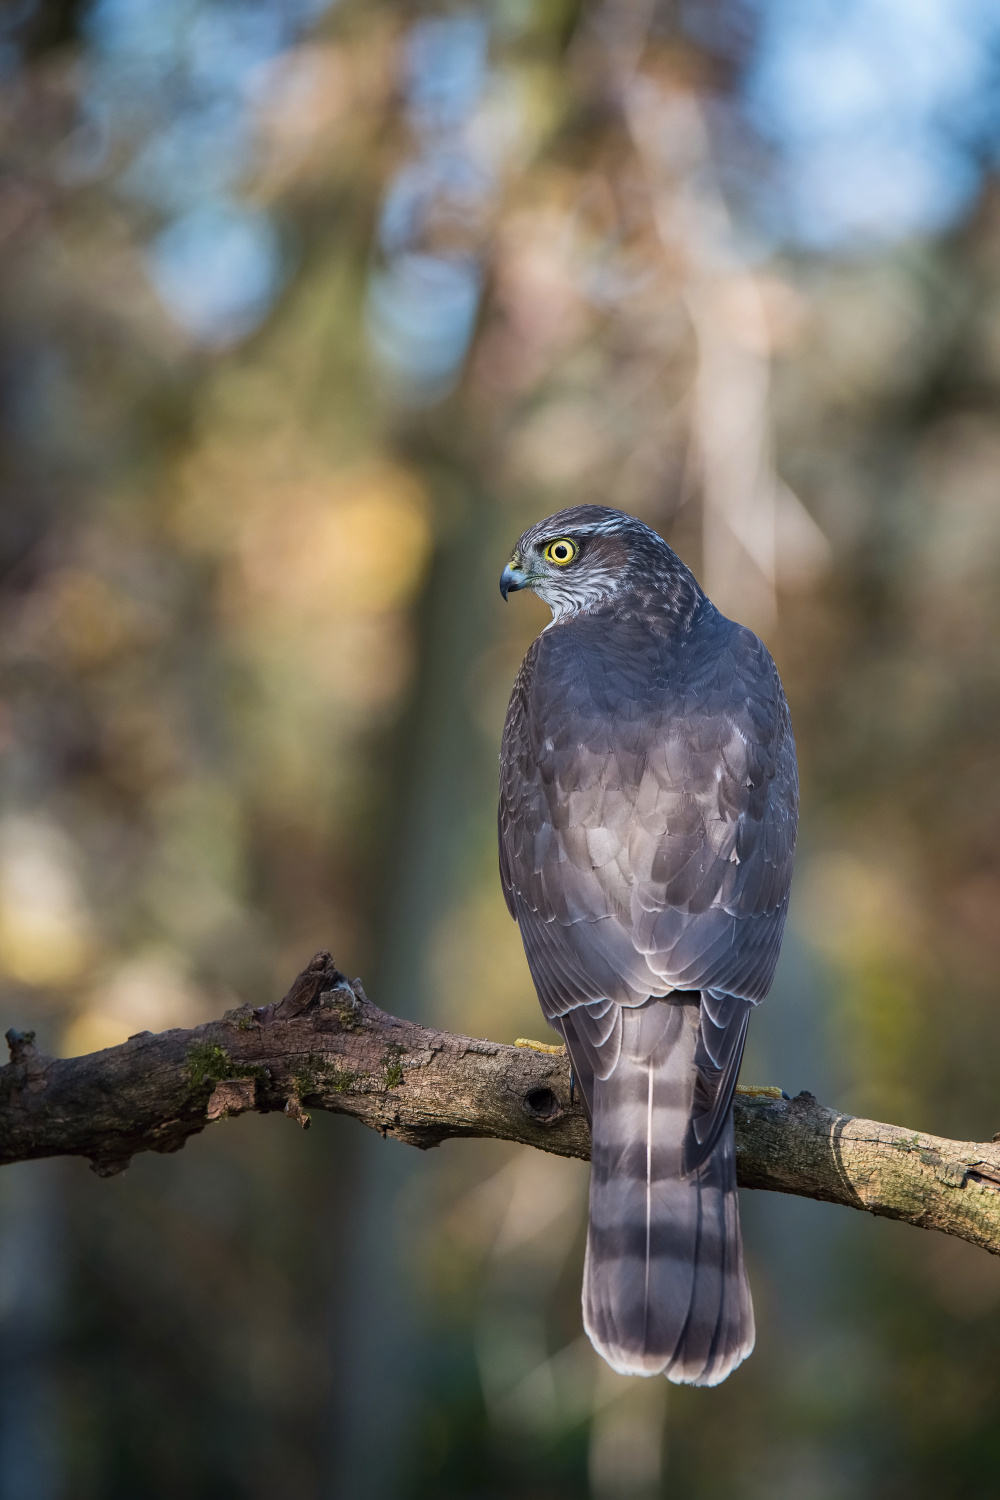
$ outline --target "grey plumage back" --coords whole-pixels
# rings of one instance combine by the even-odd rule
[[[684,1143],[694,1105],[695,1055],[700,1037],[698,997],[687,1003],[653,1001],[639,1009],[623,1010],[622,1050],[612,1075],[593,1085],[593,1137],[589,1227],[583,1291],[584,1325],[593,1342],[612,1367],[625,1374],[665,1374],[675,1382],[712,1386],[725,1378],[754,1348],[754,1318],[741,1245],[732,1117],[730,1112],[707,1159],[694,1171],[684,1174]]]

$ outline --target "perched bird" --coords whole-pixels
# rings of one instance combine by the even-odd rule
[[[754,633],[722,616],[672,549],[644,523],[613,509],[585,504],[559,512],[523,533],[501,575],[501,593],[533,588],[554,616],[532,645],[518,673],[506,716],[500,761],[499,839],[501,879],[546,1020],[563,1036],[592,1129],[590,1208],[583,1292],[584,1325],[595,1347],[616,1370],[698,1385],[717,1385],[752,1351],[755,1326],[740,1237],[732,1103],[751,1012],[770,988],[785,923],[796,833],[798,793],[795,747],[786,700],[773,659]]]

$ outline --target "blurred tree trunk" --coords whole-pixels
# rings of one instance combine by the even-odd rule
[[[490,640],[488,616],[482,607],[484,576],[495,556],[493,508],[472,477],[432,456],[426,467],[442,531],[418,616],[418,675],[411,707],[395,736],[402,792],[386,842],[385,876],[375,898],[371,921],[378,960],[374,980],[388,1010],[426,1024],[435,1017],[428,965],[436,931],[455,900],[471,822],[495,789],[479,787],[474,774],[481,765],[468,709],[467,684],[473,662]],[[388,1500],[397,1495],[414,1412],[418,1354],[410,1268],[413,1236],[422,1226],[402,1221],[418,1199],[411,1187],[428,1165],[408,1153],[382,1149],[370,1138],[361,1142],[352,1263],[336,1291],[339,1348],[351,1351],[334,1380],[331,1425],[334,1434],[328,1493],[337,1500]]]

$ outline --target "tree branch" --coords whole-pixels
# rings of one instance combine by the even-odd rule
[[[138,1151],[175,1151],[212,1121],[247,1111],[282,1112],[304,1128],[311,1107],[349,1114],[377,1131],[425,1149],[451,1137],[491,1137],[515,1141],[562,1155],[589,1159],[590,1135],[579,1100],[573,1100],[566,1056],[447,1034],[387,1015],[368,1001],[358,981],[348,982],[324,951],[300,974],[282,1001],[256,1010],[247,1005],[197,1029],[138,1034],[123,1045],[83,1057],[56,1060],[38,1053],[31,1033],[7,1032],[12,1061],[0,1070],[0,1164],[55,1155],[84,1155],[101,1176],[120,1172]],[[1000,1145],[951,1141],[837,1113],[804,1092],[791,1100],[739,1096],[735,1108],[740,1185],[826,1200],[955,1235],[1000,1255]]]

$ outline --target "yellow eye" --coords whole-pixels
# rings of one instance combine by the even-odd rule
[[[544,554],[547,560],[560,567],[564,567],[571,563],[577,555],[579,549],[576,543],[568,538],[560,538],[551,542],[546,546]]]

